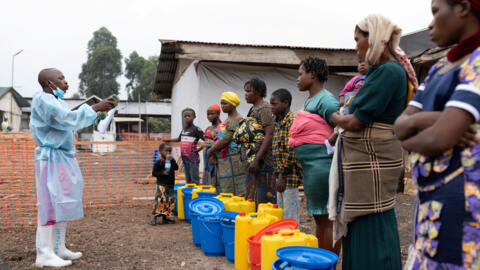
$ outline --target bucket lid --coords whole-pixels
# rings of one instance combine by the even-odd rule
[[[302,246],[290,246],[277,249],[276,253],[279,258],[284,261],[289,262],[293,266],[311,269],[322,269],[327,268],[334,264],[338,261],[338,256],[334,253],[324,249]]]
[[[221,213],[224,209],[224,205],[220,200],[213,198],[204,198],[200,197],[192,200],[189,205],[191,211],[196,214],[200,216],[205,215],[217,215]]]
[[[294,219],[285,219],[273,223],[267,226],[261,230],[255,235],[251,237],[250,241],[259,243],[261,241],[261,237],[268,231],[272,231],[275,235],[278,231],[283,230],[290,230],[297,229],[298,225],[298,222]]]

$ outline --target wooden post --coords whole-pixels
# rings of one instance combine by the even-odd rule
[[[138,97],[138,102],[139,108],[138,106],[139,112],[139,120],[138,124],[139,123],[138,127],[139,141],[141,137],[141,96],[139,92]]]

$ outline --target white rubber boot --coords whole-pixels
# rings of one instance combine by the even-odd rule
[[[55,245],[55,246],[54,250],[57,255],[63,259],[68,260],[73,260],[78,259],[83,256],[81,252],[73,252],[66,248],[65,243],[65,238],[66,232],[67,222],[57,222],[54,226],[54,230],[53,234]]]
[[[71,260],[64,260],[55,254],[54,249],[53,226],[37,226],[36,243],[36,248],[37,254],[35,264],[35,266],[40,267],[46,266],[53,267],[62,267],[67,266],[72,264]]]

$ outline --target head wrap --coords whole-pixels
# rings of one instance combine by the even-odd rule
[[[387,45],[390,47],[390,51],[393,53],[399,44],[402,30],[385,17],[381,15],[377,14],[373,14],[368,16],[362,20],[357,24],[358,28],[363,31],[369,33],[368,41],[369,47],[366,54],[366,61],[369,66],[373,66],[377,65]]]
[[[222,112],[221,111],[219,105],[215,104],[213,104],[209,106],[208,109],[212,109],[216,111],[218,113]]]
[[[363,31],[369,33],[368,39],[369,49],[367,50],[366,59],[367,64],[371,66],[378,64],[383,53],[386,47],[389,46],[390,51],[396,59],[404,68],[408,77],[407,102],[411,99],[418,88],[418,82],[415,71],[409,60],[403,50],[399,46],[402,30],[394,24],[387,18],[378,14],[374,14],[366,17],[357,24],[358,28]]]
[[[232,92],[223,92],[221,96],[221,100],[224,100],[236,107],[240,104],[240,100],[237,94]]]

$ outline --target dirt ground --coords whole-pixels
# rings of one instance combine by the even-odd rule
[[[82,251],[85,255],[80,259],[75,261],[68,269],[210,269],[234,269],[233,264],[229,263],[225,257],[206,257],[201,250],[193,245],[190,224],[183,222],[172,224],[152,226],[148,224],[150,211],[149,207],[140,206],[124,207],[87,208],[85,212],[85,218],[78,221],[70,222],[67,233],[67,244],[72,251]],[[0,229],[0,269],[34,269],[35,253],[35,227],[24,229]],[[411,225],[414,196],[401,194],[398,198],[396,209],[403,258],[406,259],[406,252],[411,239]],[[304,213],[301,217],[301,231],[312,234],[314,227],[312,217]]]

